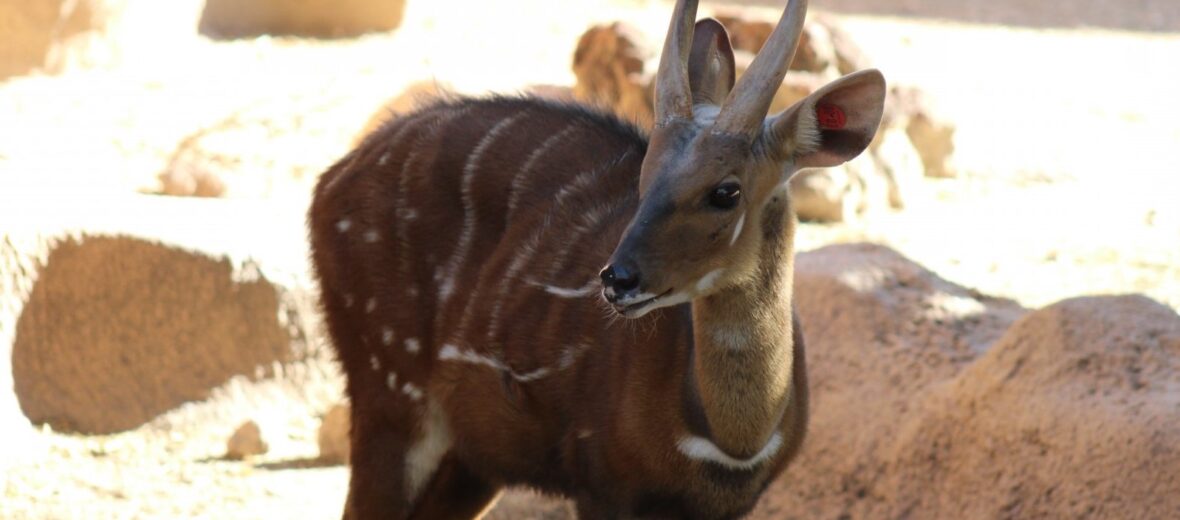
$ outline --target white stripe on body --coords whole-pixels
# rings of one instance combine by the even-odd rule
[[[398,276],[410,297],[417,296],[418,289],[412,278],[412,261],[414,252],[410,244],[409,224],[417,218],[417,209],[409,207],[408,194],[410,173],[414,171],[415,162],[420,159],[422,148],[421,144],[424,139],[436,136],[439,129],[448,125],[453,121],[468,114],[470,107],[465,106],[450,111],[430,122],[426,129],[411,144],[411,150],[404,162],[398,182],[398,189],[394,203],[396,210],[395,234],[398,244]]]
[[[579,123],[575,121],[570,123],[567,127],[545,139],[537,149],[533,150],[511,181],[506,214],[506,222],[511,222],[512,218],[515,213],[521,197],[529,180],[529,174],[534,166],[547,152],[580,127]]]
[[[460,194],[464,212],[463,226],[455,250],[448,263],[439,286],[439,305],[445,305],[453,294],[455,281],[459,268],[468,255],[473,238],[476,219],[472,189],[476,170],[482,157],[499,136],[516,122],[522,120],[529,112],[524,110],[502,119],[496,123],[473,149],[464,166],[460,189]]]
[[[544,233],[550,229],[557,213],[565,209],[567,201],[581,190],[594,187],[599,176],[617,164],[620,159],[613,160],[605,165],[582,172],[569,182],[562,186],[541,223],[530,239],[513,260],[501,278],[497,291],[491,313],[486,337],[493,342],[499,334],[501,327],[502,303],[510,292],[513,283],[531,258],[535,255]]]

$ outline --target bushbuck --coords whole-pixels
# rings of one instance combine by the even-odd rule
[[[574,500],[580,518],[735,518],[750,512],[760,494],[797,453],[807,428],[808,396],[802,336],[792,305],[794,219],[786,183],[799,168],[837,165],[859,154],[876,134],[886,89],[879,71],[862,71],[837,80],[775,116],[766,112],[794,54],[806,11],[806,0],[790,1],[771,38],[735,86],[733,53],[724,27],[709,18],[696,23],[696,1],[679,0],[674,9],[656,78],[655,125],[650,134],[592,108],[528,97],[451,98],[388,122],[326,172],[317,185],[309,216],[312,253],[329,334],[347,377],[351,411],[351,478],[344,518],[477,518],[507,485],[522,485]]]

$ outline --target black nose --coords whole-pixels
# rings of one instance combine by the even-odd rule
[[[615,297],[622,297],[627,293],[636,290],[640,284],[640,276],[637,269],[621,264],[612,264],[603,269],[600,274],[604,287],[614,288]]]

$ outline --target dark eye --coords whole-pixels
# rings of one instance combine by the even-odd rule
[[[734,182],[725,182],[714,188],[707,198],[709,205],[715,208],[722,209],[731,209],[735,207],[740,199],[741,192],[739,183]]]

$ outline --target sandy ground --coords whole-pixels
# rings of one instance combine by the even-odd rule
[[[803,225],[798,244],[804,250],[833,242],[869,240],[887,244],[952,281],[1035,307],[1073,295],[1141,292],[1180,310],[1180,103],[1173,94],[1180,91],[1180,34],[1017,28],[962,23],[975,13],[934,13],[957,22],[841,14],[846,27],[890,80],[925,87],[958,125],[958,159],[966,174],[955,180],[925,180],[906,211],[875,215],[853,225]],[[34,211],[40,200],[95,199],[154,188],[154,177],[179,139],[235,110],[289,106],[308,115],[295,126],[311,137],[291,145],[302,168],[273,175],[247,192],[290,206],[294,227],[317,165],[345,152],[350,134],[340,129],[359,128],[373,108],[411,81],[434,77],[466,91],[513,90],[534,83],[570,84],[569,54],[580,32],[596,21],[627,19],[655,35],[666,25],[667,7],[659,2],[598,0],[555,9],[542,0],[467,4],[458,18],[452,2],[411,2],[403,29],[392,35],[369,36],[355,41],[315,42],[281,39],[223,42],[173,34],[154,51],[135,45],[108,66],[74,68],[59,76],[31,76],[0,84],[0,197],[5,205]],[[324,361],[292,367],[286,376],[263,384],[229,383],[207,401],[186,406],[132,432],[102,437],[67,436],[18,424],[0,424],[21,455],[0,462],[0,518],[326,518],[338,516],[348,480],[345,467],[314,467],[316,417],[339,391],[339,378]],[[273,450],[248,463],[220,460],[225,438],[246,417],[258,420]],[[1180,15],[1169,2],[1154,2],[1158,26],[1117,19],[1110,26],[1176,30]],[[841,11],[876,3],[828,1]],[[888,14],[905,14],[906,1],[898,1]],[[1079,7],[1081,24],[1096,15]],[[1028,25],[1073,26],[1072,21]]]

